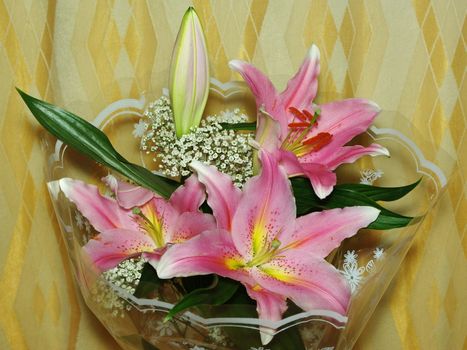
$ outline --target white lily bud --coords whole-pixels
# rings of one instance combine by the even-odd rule
[[[176,133],[179,138],[183,135],[189,133],[190,127],[198,127],[207,101],[209,90],[209,67],[206,41],[202,27],[194,8],[190,7],[186,12],[182,20],[181,26],[177,36],[172,56],[169,87],[171,103],[173,111]]]

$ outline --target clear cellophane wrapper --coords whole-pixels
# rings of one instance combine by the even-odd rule
[[[139,299],[117,286],[102,280],[81,248],[95,233],[91,226],[76,222],[77,209],[61,192],[56,180],[65,177],[80,179],[103,187],[101,178],[108,174],[109,170],[82,156],[59,141],[45,136],[44,143],[48,159],[47,177],[49,190],[77,284],[87,305],[124,349],[260,349],[285,349],[283,343],[260,344],[260,328],[274,329],[277,337],[291,331],[300,337],[304,349],[348,349],[352,348],[404,259],[416,235],[423,235],[430,227],[430,217],[435,214],[437,201],[448,180],[453,161],[446,155],[438,165],[424,158],[431,146],[407,119],[394,112],[382,111],[371,128],[357,139],[359,144],[379,143],[389,149],[391,157],[365,157],[353,164],[341,166],[337,172],[338,183],[358,183],[366,169],[380,173],[374,184],[378,186],[403,186],[422,179],[419,185],[405,197],[397,201],[382,203],[384,207],[401,214],[416,217],[408,227],[382,231],[364,229],[344,243],[327,258],[341,271],[357,275],[359,282],[352,296],[347,318],[325,310],[304,311],[297,310],[288,314],[279,322],[258,321],[254,305],[228,305],[195,307],[175,317],[173,321],[163,322],[168,312],[181,296],[169,287],[160,288],[153,299]],[[141,117],[147,104],[161,95],[155,92],[143,94],[139,99],[125,99],[113,102],[89,121],[105,132],[117,150],[130,161],[154,169],[152,158],[139,150],[139,140],[132,136],[133,126]],[[245,84],[238,82],[221,83],[213,79],[205,115],[211,115],[227,109],[239,108],[251,116],[256,115],[254,102]],[[332,94],[319,94],[322,103],[335,98]],[[383,253],[375,257],[376,249]]]

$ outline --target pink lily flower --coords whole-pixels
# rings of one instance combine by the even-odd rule
[[[373,102],[365,99],[348,99],[315,106],[313,101],[317,94],[318,82],[317,78],[320,69],[318,48],[313,44],[309,52],[296,75],[291,79],[283,92],[278,93],[270,80],[260,71],[252,65],[242,61],[234,60],[229,63],[230,67],[241,74],[255,96],[258,110],[265,110],[280,126],[263,126],[269,121],[264,121],[265,116],[259,112],[257,139],[269,143],[271,147],[265,147],[278,158],[290,176],[304,175],[308,177],[318,197],[324,198],[330,194],[336,182],[336,177],[333,171],[340,165],[344,163],[351,163],[364,155],[389,155],[388,149],[376,144],[365,147],[359,145],[351,146],[345,146],[351,139],[367,130],[381,109]],[[272,149],[271,144],[277,149]]]
[[[77,180],[66,178],[60,180],[60,188],[68,199],[75,204],[82,214],[99,233],[96,237],[90,240],[83,248],[99,270],[104,271],[114,267],[127,258],[142,255],[155,267],[161,256],[169,245],[182,242],[202,232],[216,227],[214,218],[210,215],[201,213],[198,208],[205,201],[205,194],[204,189],[195,176],[191,177],[173,193],[169,200],[165,200],[149,190],[120,181],[110,175],[104,179],[115,194],[116,199],[101,195],[97,187]]]
[[[326,309],[342,314],[346,313],[350,297],[350,289],[342,275],[324,259],[342,240],[355,234],[359,228],[365,227],[377,218],[380,210],[370,207],[352,207],[317,212],[296,218],[296,207],[290,183],[282,167],[278,165],[275,159],[265,151],[259,151],[262,168],[260,175],[249,179],[241,192],[234,186],[230,178],[213,167],[197,162],[191,163],[200,181],[205,185],[208,196],[208,202],[218,223],[218,228],[207,231],[181,244],[170,247],[162,257],[157,267],[158,275],[162,278],[181,277],[214,273],[243,283],[250,297],[257,301],[257,309],[260,319],[279,321],[287,308],[287,298],[306,311],[317,309]],[[265,344],[271,340],[274,332],[262,328],[261,337]]]

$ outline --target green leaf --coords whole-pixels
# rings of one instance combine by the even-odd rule
[[[295,325],[275,335],[272,341],[268,344],[268,348],[271,350],[293,349],[296,350],[304,350],[306,349],[303,343],[302,337],[299,332],[298,325]]]
[[[152,265],[148,263],[145,263],[141,274],[140,280],[133,295],[138,298],[151,298],[157,291],[163,282],[158,276],[156,271]]]
[[[141,338],[141,342],[143,347],[143,350],[158,350],[160,349],[156,347],[147,341],[143,338]]]
[[[234,295],[239,286],[238,282],[225,278],[218,277],[216,276],[213,284],[209,287],[197,289],[185,295],[170,311],[165,318],[165,322],[171,319],[178,313],[191,307],[201,305],[222,305]]]
[[[350,189],[346,187],[335,186],[334,190],[329,196],[324,199],[319,199],[315,194],[310,184],[308,179],[298,177],[291,180],[297,207],[297,215],[301,216],[313,212],[328,209],[349,207],[350,206],[373,206],[381,211],[377,219],[367,227],[373,229],[383,230],[404,227],[408,225],[413,218],[401,215],[384,208],[372,199],[368,197],[363,193],[358,192],[358,186],[354,189]],[[391,198],[388,194],[386,198]]]
[[[255,131],[256,129],[256,122],[247,122],[245,123],[220,123],[221,127],[226,130],[238,130],[251,131]]]
[[[59,139],[81,153],[89,157],[97,162],[110,168],[125,176],[136,183],[153,191],[166,198],[180,185],[177,182],[154,174],[147,169],[135,164],[131,163],[121,156],[114,148],[105,134],[100,130],[88,122],[72,113],[49,103],[40,100],[33,97],[18,89],[17,90],[34,116],[42,126]]]
[[[262,345],[260,337],[260,331],[257,329],[252,329],[240,327],[232,327],[226,326],[222,329],[236,345],[235,349],[240,349],[261,348]],[[297,325],[295,325],[282,331],[274,336],[272,340],[264,349],[277,350],[286,350],[290,349],[297,350],[305,350],[305,347]],[[229,317],[239,317],[258,318],[257,312],[252,312],[247,315],[232,315]],[[245,308],[245,305],[238,305],[239,308]]]
[[[394,201],[399,199],[403,197],[410,192],[421,182],[422,178],[419,179],[419,180],[409,185],[404,186],[400,187],[380,187],[362,184],[345,184],[337,185],[336,188],[350,190],[362,194],[375,201]]]
[[[217,276],[213,274],[209,274],[211,275],[198,275],[185,277],[181,278],[181,282],[184,290],[186,291],[185,294],[186,294],[198,289],[206,288],[213,285],[217,280]]]
[[[244,286],[242,284],[232,297],[225,303],[226,307],[221,314],[217,314],[213,317],[230,317],[257,318],[258,316],[256,309],[256,302],[249,297]],[[235,344],[237,349],[248,349],[251,347],[259,348],[263,346],[261,342],[259,330],[240,327],[224,327],[223,329],[229,337]],[[303,342],[298,329],[298,324],[275,335],[273,339],[265,348],[272,350],[282,350],[286,349],[301,350],[305,350]],[[302,311],[293,304],[289,302],[289,307],[284,316],[284,318]]]

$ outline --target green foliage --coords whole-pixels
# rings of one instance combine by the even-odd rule
[[[308,179],[298,177],[291,180],[297,207],[297,215],[301,216],[316,211],[353,206],[371,206],[381,210],[380,214],[376,220],[368,226],[368,228],[382,230],[404,227],[408,225],[413,218],[395,213],[381,206],[375,200],[384,200],[386,201],[399,199],[416,187],[420,180],[413,184],[402,187],[387,188],[357,184],[348,184],[335,186],[333,191],[329,196],[324,199],[319,199],[314,192],[312,187]]]
[[[225,278],[215,276],[214,281],[210,286],[196,289],[185,295],[171,310],[166,317],[165,322],[171,319],[178,313],[192,307],[202,305],[222,305],[234,295],[239,286],[238,282]]]
[[[141,275],[140,280],[134,294],[135,297],[140,298],[150,298],[157,294],[157,291],[164,281],[159,278],[156,271],[151,264],[145,262]]]
[[[90,123],[70,112],[48,103],[35,98],[18,89],[17,90],[34,116],[43,127],[59,139],[79,152],[89,157],[95,161],[116,171],[130,179],[136,183],[153,191],[166,198],[180,185],[177,182],[154,174],[147,169],[135,164],[129,162],[116,151],[105,134]]]
[[[223,129],[228,130],[250,131],[255,131],[256,129],[256,122],[250,122],[246,123],[220,123]]]

